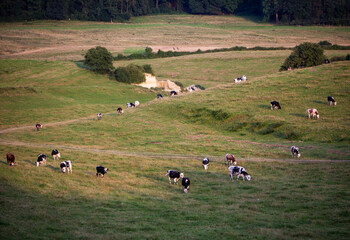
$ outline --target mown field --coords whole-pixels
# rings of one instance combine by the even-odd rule
[[[70,61],[49,61],[41,59],[61,59],[59,49],[51,44],[39,46],[34,40],[32,48],[52,47],[52,55],[41,52],[18,56],[2,55],[0,62],[0,210],[0,239],[171,239],[175,238],[202,239],[349,239],[350,210],[349,129],[350,99],[349,95],[350,63],[346,61],[286,72],[277,72],[280,66],[291,51],[258,51],[214,53],[159,59],[114,62],[115,67],[130,64],[151,64],[158,79],[168,79],[188,85],[197,84],[204,86],[206,90],[172,97],[158,89],[150,90],[135,86],[118,83],[104,75],[94,74]],[[163,31],[167,25],[211,29],[216,32],[205,32],[213,39],[237,31],[249,32],[250,36],[271,32],[288,37],[292,33],[312,42],[320,33],[322,37],[337,32],[332,38],[349,40],[348,29],[340,27],[287,27],[262,24],[235,17],[171,16],[134,18],[131,25],[76,22],[33,22],[1,25],[2,34],[12,28],[9,34],[24,33],[29,34],[15,37],[24,42],[24,36],[31,40],[36,31],[52,32],[51,42],[61,41],[59,36],[79,32],[89,44],[96,44],[91,31],[98,35],[101,31],[109,34],[112,28],[124,29],[132,37],[132,30],[140,37],[140,30],[166,36]],[[232,153],[253,177],[251,182],[238,181],[230,182],[224,159],[225,153]],[[35,163],[38,153],[50,154],[54,147],[62,153],[62,160],[72,160],[73,174],[60,174],[59,162],[54,162],[50,155],[46,166],[36,167]],[[179,170],[192,180],[189,194],[184,194],[180,185],[170,185],[165,174],[168,169]],[[134,52],[148,39],[145,35],[129,45],[115,44],[117,51]],[[125,109],[124,115],[117,115],[116,109],[136,100],[142,103],[137,109]],[[102,165],[110,169],[105,178],[96,178],[95,170],[96,165]],[[289,148],[294,144],[300,147],[301,159],[292,161]],[[318,108],[320,120],[308,120],[306,110],[313,107]],[[17,165],[9,168],[4,157],[8,151],[16,155]],[[271,111],[268,104],[273,100],[281,102],[282,110]],[[211,160],[208,172],[204,171],[200,161],[207,155]],[[178,36],[186,47],[203,46],[192,39],[193,45],[187,44],[186,34]],[[347,55],[350,51],[326,51],[327,57]],[[247,74],[248,82],[233,85],[232,79]],[[326,102],[327,95],[334,95],[339,105],[330,107]],[[260,39],[261,46],[270,46],[260,37],[246,44],[253,44]],[[45,127],[36,132],[34,126],[38,121]],[[71,45],[77,47],[84,44],[81,38]],[[157,92],[166,95],[164,99],[156,100]],[[103,112],[102,120],[95,119],[98,112]],[[210,40],[202,45],[215,46]],[[290,38],[290,43],[301,39]],[[284,41],[281,46],[290,46]],[[168,47],[166,40],[163,47]]]

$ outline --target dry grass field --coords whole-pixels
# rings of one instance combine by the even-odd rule
[[[151,64],[157,78],[181,82],[184,86],[199,84],[207,89],[172,97],[159,89],[148,89],[116,82],[105,75],[96,74],[78,66],[73,60],[81,60],[87,49],[100,45],[116,54],[120,52],[127,54],[143,50],[147,45],[156,50],[191,50],[240,46],[292,47],[305,41],[316,42],[327,40],[334,44],[349,45],[350,32],[348,27],[300,26],[276,26],[238,17],[221,16],[160,15],[135,18],[128,24],[70,21],[42,21],[0,24],[0,239],[172,239],[176,238],[195,239],[350,239],[350,149],[350,62],[345,61],[285,72],[277,72],[280,66],[291,51],[253,51],[210,53],[168,58],[114,62],[115,67],[131,64]],[[226,153],[233,153],[239,162],[252,176],[252,181],[230,181],[224,159]],[[184,194],[181,185],[170,185],[165,174],[168,169],[179,170],[192,180],[189,194]],[[73,174],[61,174],[59,162],[53,160],[50,154],[55,147],[61,152],[62,160],[72,160]],[[321,116],[319,120],[308,120],[305,110],[311,107],[317,108]],[[41,153],[48,155],[48,165],[36,167],[36,158]],[[291,159],[290,145],[300,146],[301,159]],[[108,167],[109,171],[104,178],[96,177],[96,165]],[[6,152],[15,153],[17,164],[11,167],[6,164]],[[325,51],[327,57],[344,56],[350,51]],[[283,109],[271,111],[269,104],[271,100],[279,100]],[[326,99],[328,95],[335,96],[338,106],[327,106]],[[233,84],[232,79],[247,74],[248,82]],[[141,101],[140,107],[125,110],[125,103]],[[211,159],[208,171],[204,171],[201,162],[205,156]],[[33,127],[39,122],[45,126],[39,132]],[[117,107],[124,107],[124,115],[116,114]],[[96,118],[97,112],[103,112],[102,121]],[[165,97],[160,100],[155,98],[161,92]]]
[[[151,16],[135,18],[129,23],[110,23],[67,21],[42,21],[11,23],[0,23],[0,57],[4,59],[25,59],[66,60],[81,60],[88,49],[99,45],[107,48],[114,54],[122,52],[128,48],[144,48],[149,45],[155,52],[159,49],[164,50],[192,51],[239,46],[252,47],[258,46],[267,47],[292,47],[306,41],[315,42],[326,40],[334,44],[345,45],[350,45],[350,27],[306,26],[279,26],[263,23],[257,23],[240,17],[222,16],[163,15],[165,16]]]

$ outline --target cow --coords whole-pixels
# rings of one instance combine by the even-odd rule
[[[170,96],[174,96],[179,94],[175,91],[171,91],[170,94]]]
[[[97,174],[96,172],[96,176],[104,177],[104,176],[107,172],[109,170],[108,168],[104,168],[103,166],[98,165],[96,168]]]
[[[337,104],[335,100],[332,96],[328,96],[327,99],[329,105],[331,106],[332,105],[336,105]]]
[[[58,150],[57,149],[53,149],[51,153],[52,157],[53,155],[53,160],[59,160],[59,159],[61,156]]]
[[[124,111],[123,110],[120,106],[117,110],[118,115],[119,114],[123,114]]]
[[[271,110],[278,109],[276,108],[281,109],[281,107],[278,101],[272,101],[270,102],[271,106]]]
[[[203,164],[204,169],[207,170],[208,168],[209,160],[210,162],[209,158],[205,157],[207,158],[204,158],[202,162]]]
[[[239,78],[236,78],[232,81],[235,83],[243,81],[242,80],[242,78],[238,77]]]
[[[239,180],[240,175],[243,179],[243,181],[245,181],[245,177],[249,182],[251,179],[251,175],[247,173],[244,167],[238,166],[229,166],[228,169],[230,177],[230,180],[234,181],[233,180],[233,176],[237,176],[237,180]]]
[[[182,185],[184,188],[184,193],[188,193],[188,191],[190,187],[190,179],[186,177],[183,177],[182,180]]]
[[[181,173],[175,170],[168,170],[165,176],[168,176],[170,185],[172,182],[173,179],[174,184],[178,184],[178,180],[181,178],[184,178],[184,173]]]
[[[126,104],[127,108],[135,108],[135,104],[133,103],[128,103]]]
[[[42,129],[43,126],[41,124],[37,123],[35,127],[36,127],[37,131],[39,131],[41,127]]]
[[[72,173],[72,165],[71,161],[65,161],[61,162],[60,166],[62,174],[63,173],[66,173],[64,172],[70,173],[68,172]]]
[[[312,118],[316,118],[319,119],[319,117],[320,117],[318,112],[317,109],[313,108],[312,109],[308,109],[307,111],[309,120],[312,116]]]
[[[292,158],[294,158],[294,156],[297,156],[297,158],[300,158],[301,155],[299,151],[299,148],[295,146],[292,146],[291,149]]]
[[[164,97],[160,94],[158,94],[157,97],[157,99],[162,99]]]
[[[242,81],[246,81],[247,79],[246,75],[243,75],[242,77]]]
[[[102,119],[102,113],[98,113],[97,115],[97,119],[100,120]]]
[[[134,103],[135,107],[136,107],[140,105],[140,102],[139,101],[135,101],[135,105]]]
[[[7,162],[7,164],[11,165],[9,166],[14,166],[15,164],[15,158],[14,154],[13,154],[9,152],[6,154]]]
[[[234,155],[230,154],[226,154],[226,158],[225,156],[226,160],[226,164],[229,165],[236,165],[237,163],[235,158]]]
[[[43,164],[44,165],[46,165],[46,161],[47,157],[45,154],[39,154],[37,160],[36,164],[37,166],[38,167]]]
[[[328,58],[326,58],[325,60],[324,58],[324,63],[327,64],[331,63],[330,62]]]

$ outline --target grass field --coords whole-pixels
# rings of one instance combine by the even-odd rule
[[[0,42],[6,43],[4,34],[8,34],[11,43],[22,44],[23,50],[6,45],[14,54],[3,53],[0,62],[0,212],[0,239],[171,239],[179,237],[187,239],[350,239],[350,208],[350,174],[349,163],[350,63],[346,61],[286,72],[277,72],[280,66],[291,51],[257,51],[212,53],[160,59],[114,62],[115,67],[131,64],[151,64],[158,79],[168,79],[181,82],[186,86],[193,84],[204,86],[205,90],[157,100],[156,96],[159,91],[118,83],[104,75],[94,74],[70,61],[58,61],[57,59],[75,60],[80,53],[71,50],[76,47],[89,46],[97,43],[96,38],[111,38],[117,52],[131,53],[139,51],[154,41],[146,33],[165,37],[162,48],[167,49],[171,37],[170,30],[182,28],[194,34],[179,34],[175,40],[188,49],[201,46],[212,47],[216,41],[224,46],[226,37],[240,32],[253,39],[247,45],[271,46],[260,36],[274,33],[282,47],[301,41],[327,40],[340,44],[349,39],[349,29],[345,27],[288,27],[257,23],[240,17],[171,15],[134,18],[131,24],[118,24],[75,22],[39,22],[0,24]],[[244,166],[252,176],[252,182],[230,181],[224,159],[226,153],[234,153],[240,166]],[[165,174],[168,169],[179,170],[192,180],[189,194],[184,194],[181,185],[170,185]],[[60,174],[59,162],[54,162],[50,154],[54,147],[61,152],[62,160],[72,160],[73,174]],[[137,109],[125,109],[124,115],[117,115],[116,109],[136,100],[142,103]],[[306,108],[316,107],[320,113],[320,120],[307,120]],[[42,152],[49,156],[47,166],[35,167],[36,156]],[[301,148],[301,159],[292,161],[289,149],[293,144]],[[94,171],[97,165],[108,167],[110,171],[104,178],[97,178]],[[9,168],[4,157],[8,151],[16,155],[17,165]],[[282,110],[271,111],[268,104],[273,100],[281,102]],[[211,160],[208,172],[204,171],[200,161],[208,155]],[[350,51],[326,51],[327,57],[347,55]],[[232,79],[247,74],[248,82],[233,85]],[[330,107],[326,102],[327,95],[334,95],[339,105]],[[67,39],[67,52],[55,47],[63,38]],[[37,52],[15,55],[19,51],[37,48]],[[34,126],[38,121],[45,126],[37,132]],[[122,42],[110,35],[112,31],[118,32]],[[139,38],[133,44],[131,28]],[[52,32],[49,42],[40,37]],[[98,112],[103,112],[102,120],[95,119]],[[44,40],[36,42],[34,36]],[[99,40],[102,46],[107,40]]]

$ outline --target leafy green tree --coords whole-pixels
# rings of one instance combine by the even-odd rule
[[[314,43],[305,42],[295,47],[293,51],[290,56],[286,59],[283,65],[281,66],[280,71],[282,71],[287,70],[289,67],[294,68],[299,68],[302,66],[309,67],[318,65],[323,64],[325,57],[323,48],[318,44]]]
[[[144,82],[145,80],[144,68],[134,64],[131,64],[125,67],[120,67],[115,70],[113,74],[115,78],[118,82],[131,83],[136,83],[136,84]]]
[[[98,46],[99,47],[89,49],[85,56],[85,59],[84,64],[88,66],[94,71],[101,73],[108,73],[112,68],[113,70],[113,63],[112,65],[113,60],[113,56],[112,55],[106,48]]]

